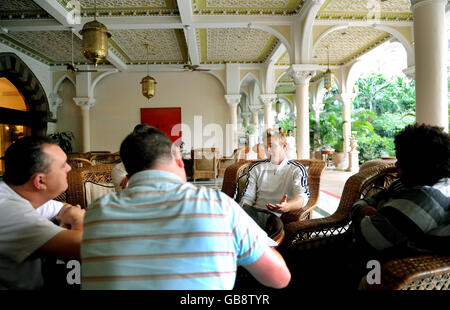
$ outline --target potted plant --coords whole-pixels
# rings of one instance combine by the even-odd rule
[[[75,138],[73,132],[69,131],[64,131],[66,132],[57,132],[47,135],[52,139],[56,141],[56,142],[66,154],[68,154],[72,152],[72,142]]]

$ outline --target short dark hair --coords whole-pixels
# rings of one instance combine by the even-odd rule
[[[43,153],[43,146],[46,144],[57,144],[54,140],[48,137],[42,137],[31,136],[20,139],[8,147],[5,153],[4,159],[5,161],[5,172],[3,176],[3,179],[5,183],[18,186],[26,183],[35,173],[47,173],[51,162],[49,158]]]
[[[151,126],[148,125],[143,123],[139,124],[138,124],[134,127],[133,132],[134,133],[141,132],[139,131],[144,131]]]
[[[444,132],[442,127],[421,124],[407,125],[403,130],[394,136],[394,140],[398,164],[402,171],[404,183],[410,185],[433,185],[442,178],[450,177],[450,135]]]
[[[121,144],[120,149],[120,155],[126,170],[130,176],[136,173],[147,169],[151,169],[157,162],[164,160],[170,160],[172,157],[172,142],[167,135],[154,127],[148,126],[148,127],[128,135]]]

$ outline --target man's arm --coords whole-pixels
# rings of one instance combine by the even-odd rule
[[[249,265],[242,266],[249,271],[255,279],[259,281],[263,285],[275,288],[283,288],[287,286],[291,279],[291,275],[289,270],[284,260],[280,254],[276,250],[272,248],[267,248],[264,252],[262,256],[255,262]]]
[[[80,251],[83,229],[83,222],[85,211],[78,206],[73,206],[67,207],[65,206],[58,215],[57,219],[61,221],[61,226],[69,228],[70,226],[70,230],[63,230],[57,234],[39,248],[40,252],[63,259],[80,259]]]

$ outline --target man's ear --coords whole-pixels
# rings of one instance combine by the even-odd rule
[[[41,173],[36,173],[36,174],[32,176],[31,181],[32,184],[35,189],[40,190],[44,190],[46,189],[45,174]]]
[[[173,153],[176,164],[181,168],[184,168],[184,163],[180,152],[178,148],[177,147],[175,148]]]

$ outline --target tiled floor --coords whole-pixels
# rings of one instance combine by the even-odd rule
[[[328,216],[334,213],[338,206],[340,197],[346,181],[354,173],[348,172],[328,169],[324,171],[322,176],[320,189],[321,191],[319,197],[319,204],[313,213],[313,218],[319,218]],[[193,184],[200,186],[204,186],[218,189],[220,190],[222,186],[223,177],[221,177],[215,180],[209,179],[204,179],[198,180]]]

